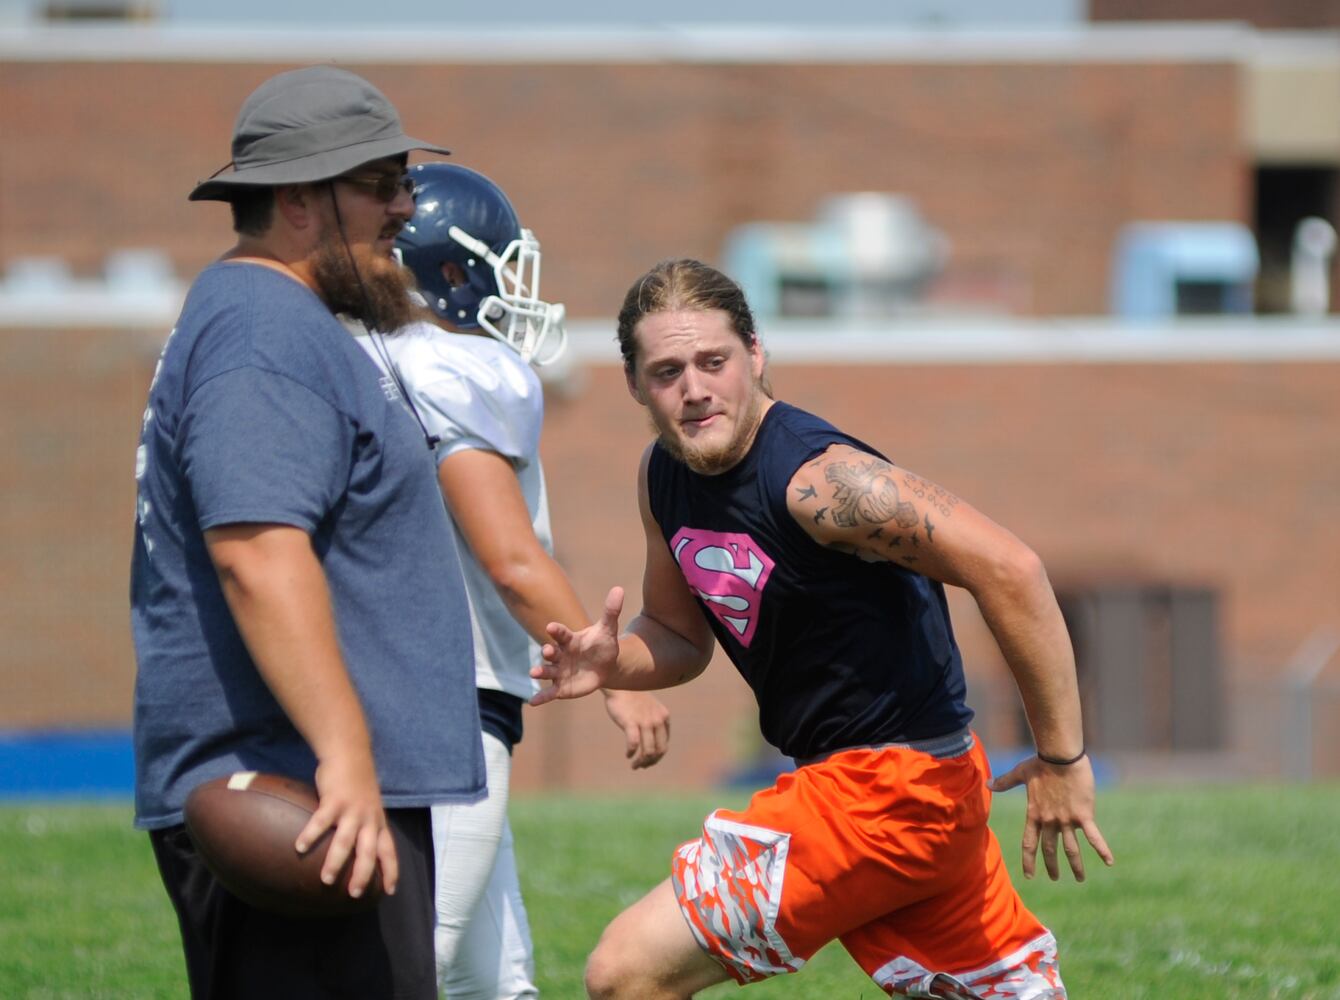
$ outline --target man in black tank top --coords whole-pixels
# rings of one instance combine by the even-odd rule
[[[677,849],[669,878],[611,922],[587,965],[587,989],[595,998],[678,998],[729,978],[744,983],[795,970],[834,937],[887,993],[904,997],[1064,999],[1055,938],[1024,906],[1010,882],[987,822],[991,792],[1025,785],[1030,805],[1022,843],[1025,876],[1033,876],[1039,847],[1050,878],[1059,879],[1058,842],[1077,880],[1085,878],[1079,831],[1107,865],[1114,860],[1094,819],[1094,778],[1084,747],[1073,651],[1046,574],[1033,551],[971,506],[812,415],[771,398],[752,316],[737,284],[696,260],[661,263],[633,284],[619,317],[619,336],[630,394],[648,409],[659,434],[639,469],[639,502],[648,544],[641,611],[620,633],[621,588],[610,591],[601,621],[577,633],[555,622],[535,676],[553,681],[533,702],[582,696],[600,688],[654,689],[683,683],[703,671],[718,641],[756,694],[764,737],[797,760],[797,770],[755,795],[744,811],[715,810],[698,837]],[[972,592],[1017,682],[1038,751],[1009,773],[991,782],[984,752],[969,728],[961,663],[942,591],[945,582]]]

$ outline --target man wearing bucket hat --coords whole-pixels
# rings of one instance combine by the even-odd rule
[[[405,167],[410,150],[447,151],[407,136],[390,102],[363,78],[332,67],[310,67],[273,76],[246,99],[235,125],[231,168],[195,186],[190,199],[229,201],[238,242],[195,280],[151,382],[136,465],[138,496],[131,593],[137,672],[135,696],[136,826],[148,830],[163,881],[179,917],[193,996],[434,997],[431,804],[478,801],[485,789],[467,600],[459,574],[441,572],[458,558],[436,483],[430,441],[396,379],[382,375],[334,316],[345,312],[383,330],[403,326],[409,295],[390,249],[414,205]],[[349,859],[351,896],[363,893],[378,866],[389,897],[354,916],[301,920],[256,910],[222,890],[196,852],[182,822],[186,795],[204,781],[241,771],[275,772],[315,784],[320,805],[294,844],[301,853],[333,829],[322,877],[331,882]]]

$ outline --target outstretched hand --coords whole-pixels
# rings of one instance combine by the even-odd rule
[[[558,622],[548,623],[546,630],[552,641],[544,644],[541,649],[542,663],[531,670],[531,677],[552,682],[532,698],[530,704],[538,706],[555,700],[582,697],[605,686],[605,676],[614,669],[619,654],[619,619],[622,609],[624,593],[622,587],[613,587],[606,598],[604,610],[600,620],[577,633]]]
[[[988,787],[994,792],[1002,792],[1023,784],[1027,790],[1027,812],[1022,841],[1022,869],[1026,878],[1034,878],[1037,852],[1040,847],[1048,875],[1054,882],[1061,876],[1056,846],[1059,838],[1076,881],[1084,882],[1085,872],[1077,831],[1082,830],[1089,844],[1108,867],[1114,864],[1114,858],[1096,822],[1093,772],[1087,756],[1072,764],[1059,766],[1030,757],[1005,774],[993,780]]]

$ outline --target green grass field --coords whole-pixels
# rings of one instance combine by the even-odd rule
[[[1106,791],[1100,802],[1100,821],[1118,857],[1118,868],[1106,871],[1095,860],[1088,883],[1023,882],[1017,871],[1022,794],[998,796],[993,822],[1025,899],[1061,939],[1064,974],[1074,1000],[1272,1000],[1276,998],[1340,1000],[1340,786]],[[173,915],[158,883],[146,837],[131,830],[127,805],[14,805],[0,806],[0,998],[182,998],[186,984]],[[665,876],[670,850],[693,833],[710,805],[739,805],[742,795],[711,798],[524,798],[514,801],[513,819],[536,944],[539,985],[550,1000],[580,998],[583,960],[609,918]],[[838,947],[829,946],[796,976],[747,987],[748,1000],[779,997],[850,1000],[883,996]],[[735,995],[738,988],[724,984],[702,995],[717,998]]]

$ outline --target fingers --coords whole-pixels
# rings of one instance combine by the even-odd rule
[[[382,817],[370,817],[361,821],[351,812],[335,827],[322,866],[320,876],[324,884],[334,886],[345,866],[352,859],[348,884],[349,896],[356,898],[362,896],[371,881],[377,866],[381,864],[382,884],[387,894],[393,894],[398,880],[398,861],[392,836]],[[294,846],[303,854],[321,839],[321,834],[330,828],[329,822],[320,820],[320,832],[312,837],[312,831],[318,828],[319,809],[301,833]]]
[[[348,893],[355,898],[363,895],[380,861],[389,861],[389,868],[382,867],[383,886],[394,887],[397,875],[395,853],[371,759],[361,752],[344,756],[335,756],[321,763],[316,772],[318,807],[295,841],[295,846],[301,853],[320,848],[323,837],[330,833],[319,876],[325,885],[336,885],[348,864]]]
[[[1025,832],[1023,845],[1024,853],[1023,870],[1026,878],[1032,879],[1036,872],[1036,851],[1040,848],[1045,870],[1051,881],[1058,881],[1061,875],[1058,850],[1058,841],[1062,846],[1077,881],[1084,881],[1084,870],[1078,842],[1072,827],[1059,824],[1053,821],[1030,820]]]
[[[992,792],[1003,792],[1023,784],[1027,776],[1027,767],[1028,761],[1024,761],[1003,775],[995,778],[987,785]]]
[[[336,812],[335,808],[322,802],[299,834],[294,843],[295,850],[300,854],[305,854],[311,847],[330,827],[335,818]]]
[[[1085,871],[1079,843],[1073,826],[1068,825],[1062,828],[1061,835],[1062,844],[1070,868],[1077,882],[1083,882],[1085,878]]]
[[[554,644],[545,644],[541,649],[542,662],[532,667],[528,674],[533,678],[540,681],[550,681],[549,685],[541,688],[529,701],[530,706],[540,706],[563,697],[563,691],[560,685],[562,671],[557,662],[561,654],[559,649]],[[567,630],[561,625],[551,624],[549,628],[551,632]]]
[[[1059,862],[1058,841],[1076,882],[1085,882],[1086,876],[1082,845],[1077,833],[1082,830],[1090,844],[1106,865],[1111,866],[1114,862],[1111,852],[1104,841],[1101,833],[1091,821],[1083,823],[1077,822],[1061,823],[1053,821],[1037,823],[1036,827],[1040,832],[1037,838],[1049,878],[1056,882],[1062,877]],[[1026,876],[1032,878],[1032,865],[1026,860],[1024,867]],[[1025,835],[1025,852],[1031,851]]]
[[[1053,826],[1045,825],[1041,828],[1040,843],[1045,869],[1050,880],[1057,881],[1060,875],[1057,853],[1057,841],[1056,830]]]
[[[1086,875],[1080,831],[1107,866],[1114,863],[1113,855],[1094,819],[1094,790],[1092,773],[1086,763],[1060,768],[1029,758],[1006,774],[988,784],[992,791],[1003,791],[1021,784],[1027,786],[1028,810],[1022,842],[1022,867],[1025,878],[1033,878],[1036,871],[1036,854],[1040,848],[1044,866],[1050,879],[1057,882],[1061,876],[1060,853],[1064,851],[1066,861],[1077,882],[1084,882]]]
[[[1097,853],[1110,867],[1112,855],[1095,824],[1076,821],[1061,822],[1055,819],[1040,819],[1030,814],[1026,823],[1022,844],[1023,853],[1022,866],[1025,878],[1033,878],[1036,871],[1036,855],[1040,847],[1045,869],[1051,881],[1058,881],[1061,876],[1058,846],[1065,854],[1069,867],[1078,883],[1086,880],[1081,844],[1076,832],[1082,829]],[[1090,837],[1090,827],[1094,833]]]
[[[377,854],[380,832],[375,825],[364,824],[357,829],[354,844],[353,861],[348,886],[349,896],[357,898],[362,895],[371,879],[378,860]],[[330,866],[330,859],[328,855],[322,874],[324,882]],[[331,884],[343,866],[336,867],[328,884]]]
[[[561,670],[559,663],[561,654],[557,648],[551,644],[545,644],[540,651],[542,657],[541,662],[532,666],[529,672],[531,677],[541,680],[555,680],[560,676]]]
[[[635,743],[631,742],[627,756],[631,758],[631,765],[634,770],[651,767],[660,761],[668,750],[669,731],[668,720],[638,727],[638,735]]]
[[[630,725],[626,731],[626,758],[630,761],[631,769],[638,770],[649,766],[659,758],[656,752],[653,734],[648,727],[640,725]]]
[[[610,717],[623,734],[625,741],[625,756],[634,770],[652,766],[658,762],[667,750],[669,738],[669,710],[654,697],[644,692],[606,690],[605,707]]]
[[[635,770],[638,766],[637,762],[641,754],[641,728],[635,724],[628,724],[623,727],[625,742],[625,757],[631,761]]]
[[[660,761],[668,751],[669,743],[669,722],[668,718],[663,722],[653,727],[652,738],[652,748],[643,766],[648,767],[652,766]]]
[[[1090,845],[1107,866],[1110,867],[1114,865],[1115,859],[1113,854],[1095,821],[1088,819],[1081,824],[1084,834]]]
[[[659,758],[652,744],[639,739],[633,751],[629,754],[631,769],[636,770],[647,768],[656,762]]]
[[[377,860],[380,866],[384,891],[389,895],[393,895],[398,884],[398,857],[393,836],[389,827],[383,828],[378,838],[377,845]]]
[[[356,818],[347,816],[344,820],[335,827],[334,835],[329,845],[321,871],[321,881],[327,885],[333,885],[345,863],[353,852],[357,841],[360,827]],[[364,885],[368,875],[363,875]]]
[[[1058,881],[1062,876],[1059,861],[1058,842],[1076,882],[1085,882],[1086,876],[1082,845],[1078,835],[1081,830],[1090,845],[1108,867],[1114,865],[1114,857],[1101,832],[1092,820],[1075,821],[1042,820],[1029,816],[1023,838],[1023,872],[1028,879],[1034,877],[1036,864],[1036,851],[1040,848],[1047,874],[1052,881]]]
[[[621,614],[624,598],[624,591],[622,587],[614,586],[608,593],[605,600],[602,625],[617,635],[619,618]]]
[[[1030,879],[1034,878],[1036,867],[1036,855],[1038,847],[1040,824],[1031,814],[1026,821],[1022,838],[1022,870],[1025,878]]]
[[[558,686],[555,684],[543,688],[538,692],[527,703],[533,707],[538,707],[559,699],[560,695]]]
[[[670,724],[669,713],[662,708],[663,716],[652,728],[651,740],[652,748],[643,767],[651,767],[662,759],[668,750],[670,738]]]

